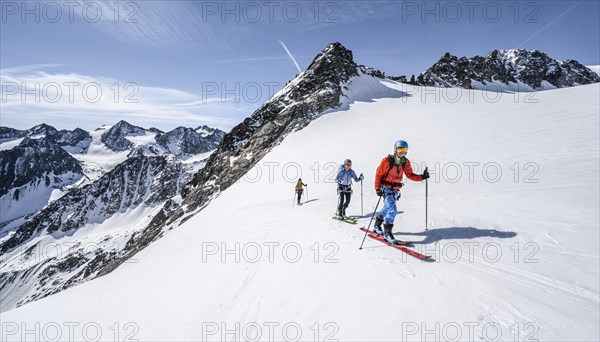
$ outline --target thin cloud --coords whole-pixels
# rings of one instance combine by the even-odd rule
[[[297,69],[300,74],[302,71],[299,65],[296,60],[291,53],[284,43],[280,40],[279,41],[279,42],[282,46],[290,58],[293,62]]]
[[[0,95],[2,104],[2,125],[20,128],[31,127],[43,122],[60,127],[80,127],[88,129],[96,128],[102,123],[129,119],[133,123],[146,127],[154,126],[167,127],[186,126],[190,127],[205,124],[213,127],[224,128],[232,127],[240,120],[239,116],[251,114],[253,108],[243,103],[237,103],[227,98],[225,102],[220,98],[206,98],[199,94],[193,94],[176,89],[130,84],[128,88],[125,82],[113,78],[92,76],[73,73],[49,73],[43,70],[36,70],[28,66],[0,70],[0,80],[3,84]],[[28,91],[23,95],[21,87],[24,83]],[[115,84],[118,84],[118,92],[115,91]]]
[[[93,3],[101,9],[102,13],[110,13],[110,15],[103,15],[99,21],[90,25],[116,38],[123,41],[163,48],[178,46],[182,47],[190,45],[195,45],[224,48],[224,43],[216,37],[213,31],[208,24],[201,22],[201,15],[195,7],[186,2],[170,1],[147,1],[116,3],[105,1],[97,1],[79,0],[80,5],[84,6],[88,3]],[[114,6],[119,6],[119,11],[114,11]],[[75,11],[82,15],[84,11]],[[119,15],[115,19],[115,13]]]
[[[574,5],[561,14],[549,23],[536,32],[524,41],[518,45],[519,48],[523,45],[553,24],[562,17],[568,13],[583,2],[584,1],[579,1]]]
[[[35,64],[31,65],[28,65],[20,66],[5,68],[1,69],[2,73],[6,73],[8,74],[25,72],[32,71],[49,68],[60,67],[64,66],[64,64]]]

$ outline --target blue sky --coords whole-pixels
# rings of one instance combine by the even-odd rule
[[[227,130],[246,117],[297,74],[297,67],[284,48],[288,49],[301,69],[306,68],[317,53],[330,42],[339,41],[352,51],[358,63],[378,68],[389,75],[417,75],[433,64],[447,51],[459,56],[484,55],[494,49],[524,48],[542,50],[557,59],[575,59],[586,65],[600,65],[600,1],[502,1],[498,2],[346,1],[308,2],[182,1],[80,1],[75,5],[66,1],[23,2],[1,0],[0,63],[2,82],[2,106],[0,125],[24,129],[44,121],[61,129],[79,127],[90,129],[123,119],[144,127],[156,126],[162,129],[206,124]],[[82,88],[90,83],[100,85],[102,97],[82,96]],[[21,94],[23,84],[41,97]],[[70,100],[70,93],[69,82],[77,82]]]

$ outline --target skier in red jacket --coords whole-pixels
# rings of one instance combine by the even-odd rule
[[[378,196],[384,196],[384,204],[382,209],[377,215],[374,227],[374,231],[384,237],[388,242],[395,244],[397,243],[392,233],[393,224],[397,211],[396,201],[400,198],[400,190],[403,185],[402,181],[404,173],[410,179],[414,181],[421,181],[429,178],[429,174],[426,169],[422,175],[418,175],[413,172],[410,161],[406,157],[408,149],[408,145],[406,141],[400,140],[394,144],[394,155],[389,155],[383,159],[376,170],[375,181],[375,189]],[[383,231],[381,227],[383,223]]]

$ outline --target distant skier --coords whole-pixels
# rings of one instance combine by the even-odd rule
[[[337,210],[337,215],[343,219],[346,215],[345,209],[349,206],[351,197],[352,191],[351,187],[353,178],[357,182],[364,180],[362,173],[358,178],[355,172],[352,168],[352,162],[350,159],[346,159],[343,165],[340,166],[336,179],[338,196],[339,196]]]
[[[297,182],[295,187],[295,191],[297,195],[297,204],[301,205],[301,197],[304,191],[303,187],[308,185],[303,183],[301,177]]]
[[[403,185],[402,181],[404,173],[410,179],[414,181],[421,181],[429,178],[429,174],[426,169],[422,175],[414,174],[410,162],[406,157],[408,149],[408,145],[406,141],[400,140],[394,144],[394,155],[389,155],[381,161],[376,171],[375,180],[375,189],[378,196],[384,196],[384,204],[382,210],[377,215],[374,227],[374,231],[384,237],[388,242],[396,244],[397,243],[392,233],[393,224],[397,211],[396,202],[400,197],[400,190]],[[383,223],[383,230],[380,228]]]

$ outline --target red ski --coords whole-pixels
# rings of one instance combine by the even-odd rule
[[[408,254],[418,259],[424,260],[429,258],[432,256],[425,255],[408,248],[401,245],[395,245],[387,241],[381,236],[377,234],[370,231],[367,231],[367,229],[363,227],[360,227],[360,231],[367,232],[367,235],[371,238],[377,240],[386,244],[391,247],[395,248]]]

